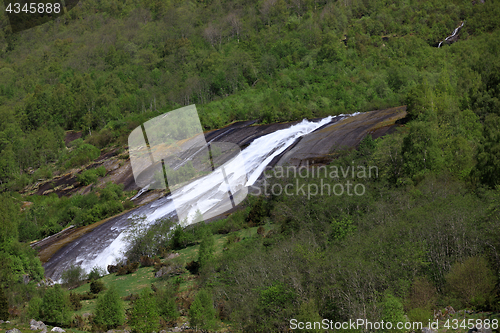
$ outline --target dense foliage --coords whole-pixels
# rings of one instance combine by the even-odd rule
[[[117,291],[114,287],[110,287],[105,293],[98,298],[96,307],[95,311],[94,322],[98,329],[106,330],[114,328],[124,323],[125,318],[124,305],[122,300],[120,298]]]
[[[442,1],[298,0],[228,1],[82,0],[70,12],[42,26],[12,35],[0,2],[0,192],[0,244],[0,288],[8,287],[10,305],[29,301],[28,312],[52,323],[68,322],[66,296],[57,288],[36,292],[33,281],[26,286],[19,283],[25,276],[38,282],[44,274],[41,265],[25,242],[53,234],[69,224],[86,225],[123,211],[123,189],[114,184],[66,199],[52,195],[23,198],[15,192],[34,182],[94,161],[106,146],[126,144],[129,132],[146,120],[184,105],[196,103],[204,130],[218,128],[236,120],[257,119],[265,123],[375,109],[406,104],[408,112],[405,125],[398,132],[377,140],[367,137],[356,152],[341,152],[331,166],[377,166],[377,176],[355,180],[367,187],[363,195],[270,196],[248,199],[247,208],[209,226],[210,233],[200,227],[184,230],[178,225],[167,241],[168,220],[145,230],[138,219],[131,231],[130,258],[159,255],[165,248],[181,249],[199,242],[197,293],[187,311],[193,327],[217,330],[216,318],[237,322],[236,329],[251,331],[287,331],[289,318],[344,320],[363,317],[372,320],[429,320],[435,309],[449,305],[484,310],[499,310],[500,236],[500,3],[496,0],[475,1],[465,0]],[[113,328],[125,322],[123,303],[112,287],[98,299],[94,322],[98,328]],[[174,291],[157,294],[158,314],[146,306],[152,296],[144,294],[136,301],[135,312],[174,321],[178,316]],[[230,236],[222,254],[214,255],[212,233],[223,234],[256,225],[261,227],[255,237]],[[275,179],[270,181],[308,186],[334,185],[347,179],[323,176],[312,179]],[[81,172],[77,181],[89,185],[104,173],[102,167]],[[464,20],[457,43],[435,47]],[[84,138],[64,147],[65,130],[83,131]],[[142,326],[138,315],[130,319],[139,331]],[[34,205],[21,211],[22,200],[32,201]]]

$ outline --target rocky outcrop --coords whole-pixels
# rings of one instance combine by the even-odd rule
[[[328,163],[335,158],[337,152],[344,149],[348,149],[356,147],[365,136],[369,134],[374,138],[387,134],[394,130],[395,122],[400,119],[405,117],[406,113],[406,106],[403,106],[384,110],[365,112],[329,125],[305,136],[292,148],[281,157],[277,163],[279,165],[289,165],[296,166]]]

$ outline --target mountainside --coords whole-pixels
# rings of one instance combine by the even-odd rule
[[[0,320],[11,319],[15,325],[33,318],[52,325],[99,331],[117,328],[148,332],[183,324],[206,331],[217,331],[230,324],[231,331],[260,332],[285,332],[293,329],[292,322],[368,320],[390,322],[439,320],[473,318],[459,332],[498,322],[500,295],[500,34],[500,2],[492,0],[373,1],[369,0],[235,0],[73,0],[64,2],[69,11],[41,25],[16,33],[8,23],[6,1],[0,3],[0,262]],[[245,148],[254,134],[271,132],[302,120],[362,111],[358,117],[320,129],[290,146],[259,182],[260,197],[251,195],[220,220],[184,229],[163,218],[148,230],[141,227],[142,218],[134,219],[128,233],[130,245],[125,254],[131,261],[109,268],[119,274],[104,277],[97,267],[88,276],[68,262],[62,288],[47,286],[42,265],[29,243],[57,233],[72,224],[80,232],[105,228],[104,220],[133,208],[137,189],[129,173],[127,144],[130,131],[163,113],[195,103],[207,138],[226,126],[245,126],[226,135]],[[148,268],[155,265],[166,277],[144,278]],[[396,120],[400,105],[406,105],[406,115],[396,126],[384,127]],[[94,285],[71,294],[66,291],[87,280]],[[290,171],[307,161],[306,175]],[[168,256],[184,250],[177,262]],[[150,191],[150,198],[162,196],[162,191]],[[351,331],[366,332],[367,328],[359,327]],[[59,250],[52,248],[46,259]]]

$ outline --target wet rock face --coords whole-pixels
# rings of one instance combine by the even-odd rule
[[[294,166],[309,165],[317,163],[325,164],[329,162],[334,158],[337,151],[357,147],[361,141],[367,134],[371,134],[375,138],[385,134],[390,131],[397,120],[403,118],[406,114],[406,106],[377,111],[366,112],[334,123],[303,137],[295,146],[282,156],[277,164]]]

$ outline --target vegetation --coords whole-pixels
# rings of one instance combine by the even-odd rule
[[[105,294],[100,296],[98,299],[95,311],[94,322],[98,328],[101,328],[105,330],[115,328],[123,323],[125,319],[125,315],[124,311],[123,302],[120,298],[115,288],[109,287]]]
[[[378,320],[429,320],[435,310],[448,306],[499,312],[500,240],[500,51],[500,6],[497,0],[372,1],[360,0],[339,1],[307,0],[219,1],[83,0],[69,12],[41,26],[13,34],[0,2],[0,211],[0,289],[5,290],[6,302],[0,296],[0,317],[6,309],[59,325],[70,325],[70,305],[77,311],[94,311],[94,328],[105,330],[126,324],[138,330],[158,330],[167,321],[173,324],[182,317],[201,330],[218,330],[228,321],[232,331],[287,332],[290,318],[343,321],[355,318]],[[364,195],[268,196],[246,198],[243,209],[220,221],[185,229],[163,220],[147,229],[139,218],[134,221],[130,233],[129,265],[120,267],[120,278],[95,300],[80,303],[84,291],[99,292],[102,272],[91,271],[93,282],[76,288],[71,298],[58,286],[49,288],[35,286],[43,277],[43,269],[28,242],[57,233],[68,225],[85,226],[123,211],[125,195],[121,186],[109,183],[103,188],[93,188],[89,194],[66,197],[18,194],[29,184],[81,167],[77,180],[84,185],[94,184],[107,170],[90,163],[98,158],[102,149],[125,146],[131,130],[153,117],[195,102],[204,130],[219,128],[234,121],[253,119],[268,123],[407,105],[407,118],[397,132],[374,141],[369,135],[355,151],[341,151],[328,167],[377,166],[377,177],[356,179],[324,176],[313,178],[269,179],[274,184],[292,184],[301,187],[343,184],[348,180],[364,186]],[[139,268],[139,259],[163,256],[170,251],[183,252],[183,259],[162,267],[181,267],[175,276],[153,281],[152,268]],[[166,283],[152,295],[147,290],[132,302],[131,318],[126,322],[123,298],[142,289],[146,273],[149,281]],[[435,47],[464,20],[458,42]],[[196,176],[191,164],[173,175],[180,182]],[[69,286],[76,286],[83,276],[74,269],[64,277]],[[79,131],[84,136],[65,147],[65,131]],[[24,200],[34,204],[21,209]]]
[[[154,298],[151,294],[147,289],[143,289],[140,294],[138,299],[134,303],[131,315],[129,322],[133,329],[133,332],[149,332],[156,331],[159,326],[159,315],[157,309],[157,305]]]
[[[71,319],[70,304],[69,298],[67,296],[59,285],[56,286],[47,290],[44,295],[39,309],[40,313],[39,315],[40,319],[49,324],[55,325],[59,325],[63,326],[68,325]]]
[[[8,311],[9,307],[8,300],[3,289],[4,288],[0,288],[0,320],[6,321],[7,319],[8,321],[9,313]]]

